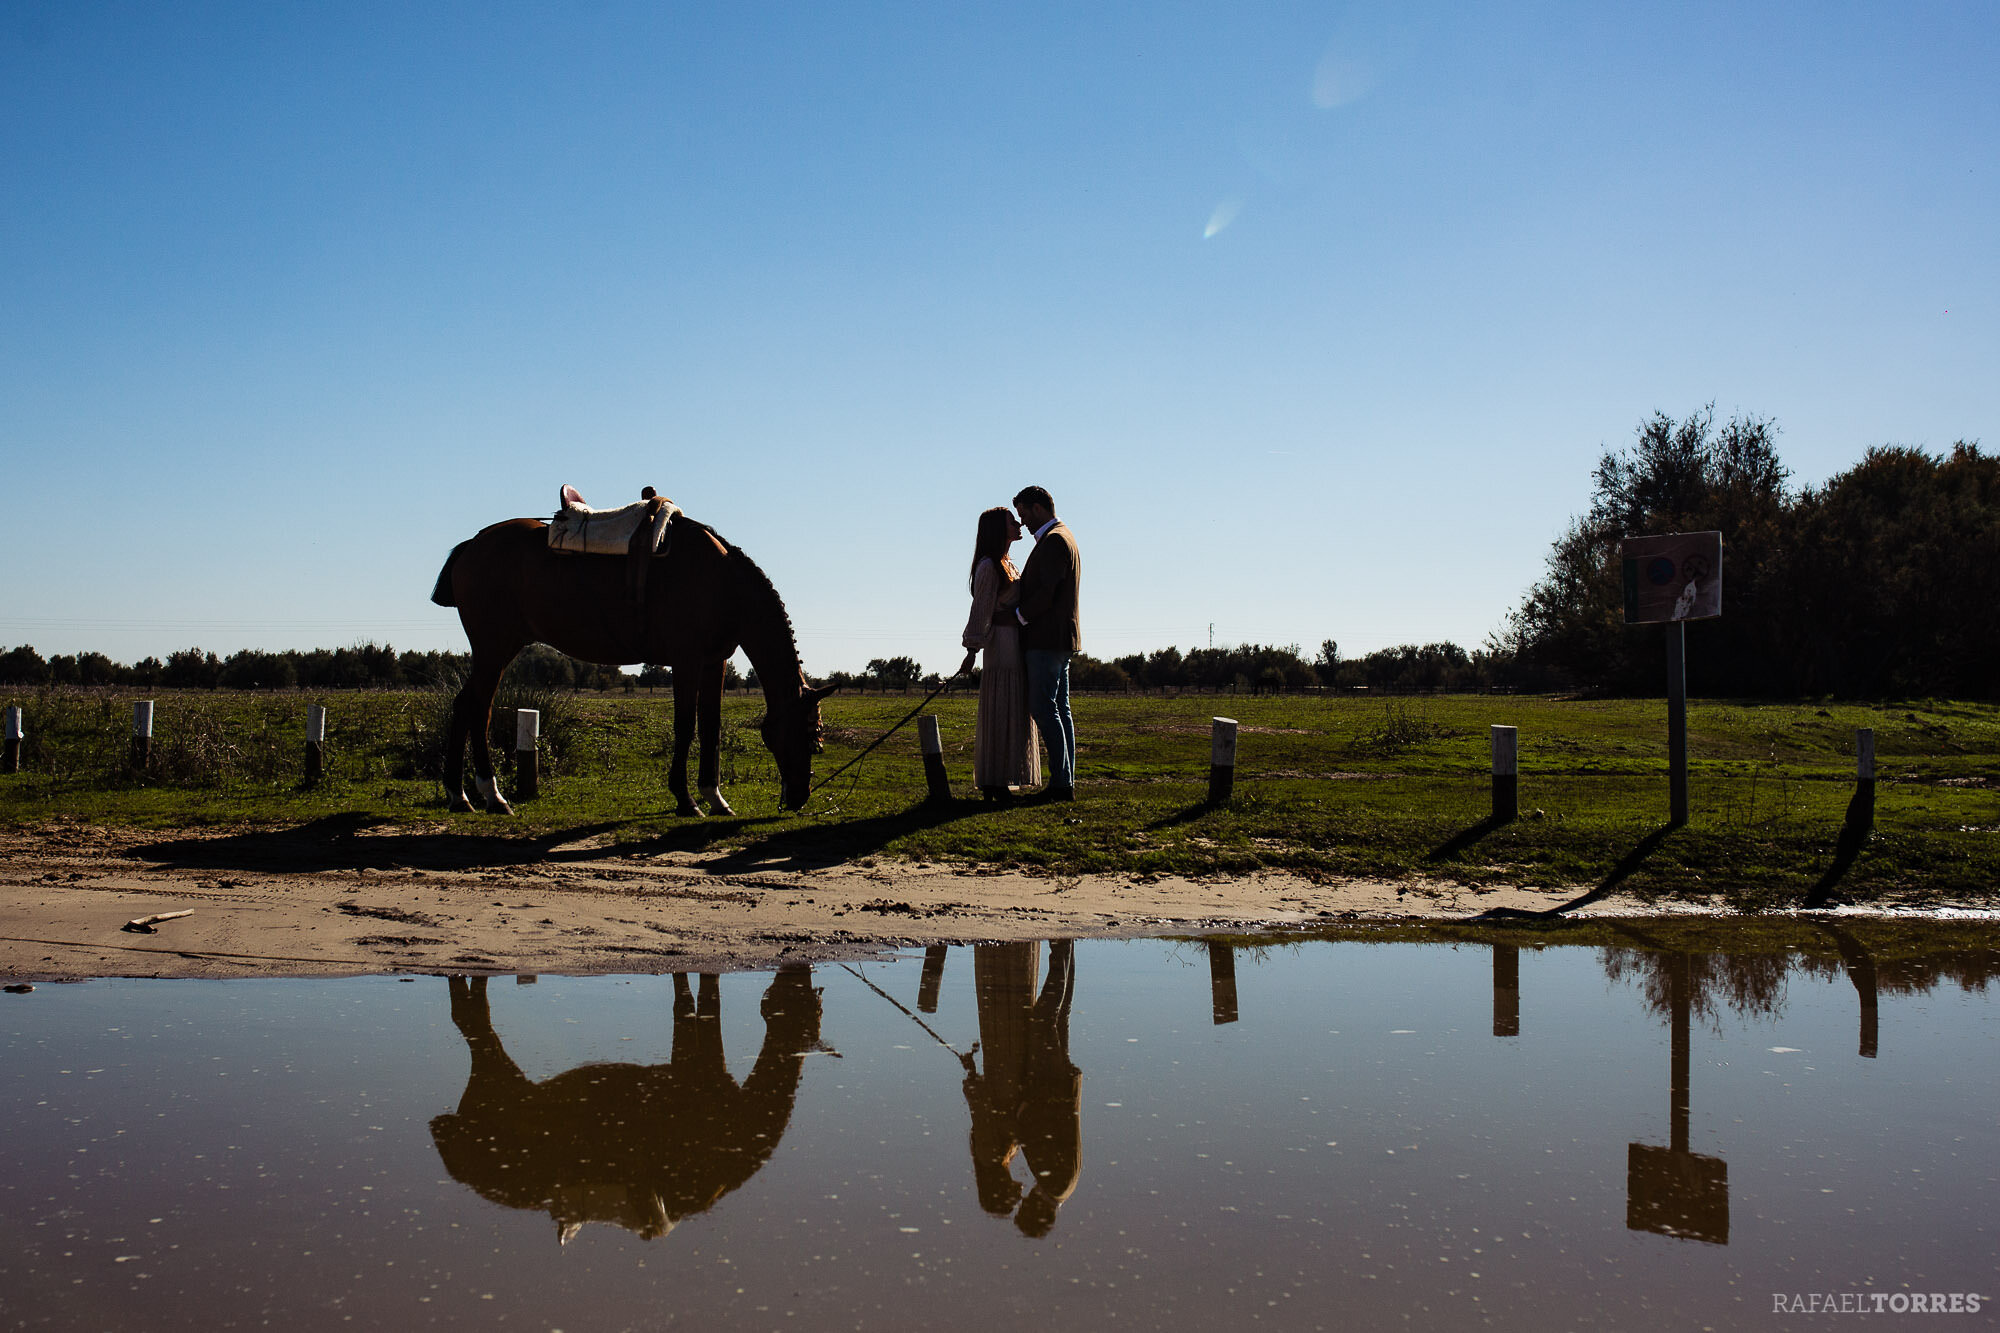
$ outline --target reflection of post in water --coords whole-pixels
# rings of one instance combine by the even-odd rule
[[[949,945],[932,945],[927,948],[920,978],[918,1008],[921,1013],[936,1014],[939,993]]]
[[[740,1087],[727,1070],[722,1044],[718,979],[703,974],[697,999],[683,973],[674,977],[672,1059],[665,1064],[590,1063],[535,1083],[509,1058],[491,1022],[484,978],[447,978],[452,1018],[471,1053],[471,1072],[457,1111],[432,1120],[433,1143],[450,1175],[494,1203],[550,1213],[565,1244],[585,1222],[610,1222],[650,1239],[668,1232],[684,1217],[704,1210],[749,1179],[771,1155],[789,1123],[804,1055],[819,1041],[820,1001],[805,965],[781,968],[762,997],[765,1039],[753,1068]]]
[[[1692,974],[1693,956],[1677,952],[1663,958],[1671,1010],[1670,1114],[1672,1143],[1667,1149],[1638,1143],[1628,1144],[1628,1228],[1724,1245],[1728,1244],[1729,1206],[1726,1161],[1689,1151]]]
[[[1520,1035],[1520,1017],[1519,951],[1517,946],[1495,945],[1493,949],[1492,1002],[1493,1006],[1492,1035],[1496,1037],[1511,1037]]]
[[[1864,1058],[1877,1058],[1879,1007],[1877,967],[1873,955],[1845,930],[1828,923],[1820,923],[1820,928],[1832,937],[1841,956],[1845,970],[1856,989],[1859,1001],[1859,1055]]]
[[[1211,942],[1207,946],[1211,975],[1213,1025],[1221,1025],[1238,1022],[1239,1013],[1233,949],[1230,945]]]
[[[1052,1229],[1059,1207],[1074,1192],[1081,1169],[1081,1073],[1068,1059],[1068,1022],[1074,983],[1073,945],[1061,940],[1050,945],[1050,972],[1038,996],[1034,993],[1041,946],[1037,943],[981,945],[974,948],[974,978],[980,1034],[980,1067],[967,1055],[964,1091],[971,1115],[970,1146],[976,1187],[982,1208],[995,1217],[1013,1213],[1016,1226],[1026,1235],[1040,1238]],[[1024,1157],[1035,1183],[1025,1196],[1010,1167],[1017,1149]]]

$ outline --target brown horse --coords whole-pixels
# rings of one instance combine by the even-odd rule
[[[674,518],[667,555],[652,559],[640,604],[632,596],[626,556],[570,554],[549,549],[546,522],[522,518],[494,524],[453,549],[440,574],[431,600],[458,610],[472,650],[471,672],[454,703],[443,777],[452,810],[471,810],[463,788],[464,747],[471,739],[477,789],[488,812],[511,813],[494,780],[488,737],[492,704],[503,671],[524,646],[539,641],[582,660],[603,664],[655,663],[673,668],[675,749],[668,782],[682,815],[700,815],[685,782],[689,747],[698,731],[702,747],[698,783],[716,813],[733,813],[719,792],[720,708],[725,662],[740,646],[749,658],[767,698],[761,736],[777,762],[784,808],[801,809],[811,788],[813,755],[821,749],[820,701],[832,688],[812,688],[803,676],[790,619],[774,586],[753,561],[684,513]]]

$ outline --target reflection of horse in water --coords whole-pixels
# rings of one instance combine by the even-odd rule
[[[819,1042],[820,1002],[805,965],[781,968],[762,998],[765,1040],[750,1074],[739,1087],[724,1063],[716,977],[702,975],[698,1003],[684,974],[676,974],[671,1062],[647,1066],[619,1063],[587,1064],[537,1083],[527,1078],[507,1054],[491,1022],[484,978],[448,978],[452,1018],[471,1051],[471,1072],[457,1111],[431,1121],[434,1143],[451,1176],[497,1204],[550,1213],[565,1243],[588,1221],[616,1223],[648,1239],[667,1233],[683,1217],[702,1211],[749,1179],[770,1157],[788,1124],[800,1077],[802,1057]]]
[[[1034,993],[1040,944],[1020,943],[976,946],[973,954],[983,1073],[967,1055],[964,1091],[971,1114],[970,1146],[980,1205],[990,1214],[1003,1217],[1013,1212],[1016,1226],[1026,1235],[1040,1237],[1052,1230],[1058,1209],[1076,1189],[1081,1166],[1081,1073],[1068,1059],[1068,1023],[1074,983],[1073,946],[1066,940],[1050,945],[1050,972],[1039,996]],[[1026,1198],[1009,1165],[1019,1149],[1035,1181]]]

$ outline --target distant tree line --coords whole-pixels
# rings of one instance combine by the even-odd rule
[[[1508,682],[1527,689],[1581,689],[1610,694],[1656,694],[1665,687],[1661,632],[1623,623],[1620,544],[1627,536],[1719,529],[1724,541],[1722,616],[1686,627],[1686,657],[1690,692],[1715,696],[1996,697],[2000,683],[2000,459],[1962,441],[1941,457],[1901,445],[1871,448],[1859,463],[1817,487],[1793,488],[1775,449],[1776,426],[1761,417],[1736,417],[1717,428],[1708,407],[1679,422],[1658,413],[1640,425],[1634,446],[1601,455],[1588,508],[1553,545],[1545,574],[1486,647]]]
[[[225,657],[193,647],[125,666],[96,651],[44,658],[30,645],[0,652],[0,684],[35,686],[124,686],[181,689],[386,689],[455,686],[470,665],[469,653],[397,651],[391,646],[366,643],[344,648],[280,651],[243,650]],[[578,661],[538,643],[524,650],[508,670],[510,681],[544,688],[605,689],[622,686],[627,679],[616,669]]]

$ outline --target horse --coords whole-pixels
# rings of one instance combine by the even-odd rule
[[[512,813],[494,778],[488,735],[493,700],[506,665],[528,644],[541,641],[577,659],[604,664],[654,663],[671,667],[674,681],[674,753],[668,781],[682,817],[704,813],[689,796],[686,775],[689,746],[700,735],[699,789],[715,813],[734,814],[719,790],[720,712],[725,663],[740,646],[748,657],[766,697],[761,736],[777,763],[783,809],[802,809],[811,789],[813,756],[824,748],[819,703],[834,687],[813,687],[803,675],[790,618],[771,580],[747,555],[686,514],[674,516],[665,556],[567,554],[548,547],[546,521],[524,518],[497,522],[453,548],[438,577],[431,601],[457,609],[472,650],[471,670],[453,703],[443,777],[451,811],[472,810],[463,788],[464,744],[471,739],[477,789],[487,813]],[[650,576],[636,582],[628,577],[628,560],[647,559]]]
[[[740,1082],[725,1062],[718,979],[703,973],[697,998],[685,974],[675,974],[670,1061],[656,1064],[590,1063],[535,1082],[508,1055],[489,1013],[486,977],[447,977],[451,1018],[468,1047],[472,1065],[457,1110],[431,1120],[432,1140],[449,1175],[488,1199],[511,1208],[549,1212],[565,1245],[587,1221],[616,1224],[647,1240],[667,1234],[686,1216],[702,1212],[753,1177],[777,1149],[792,1117],[805,1056],[820,1047],[821,1002],[806,964],[781,966],[761,1000],[766,1033],[751,1070]]]

